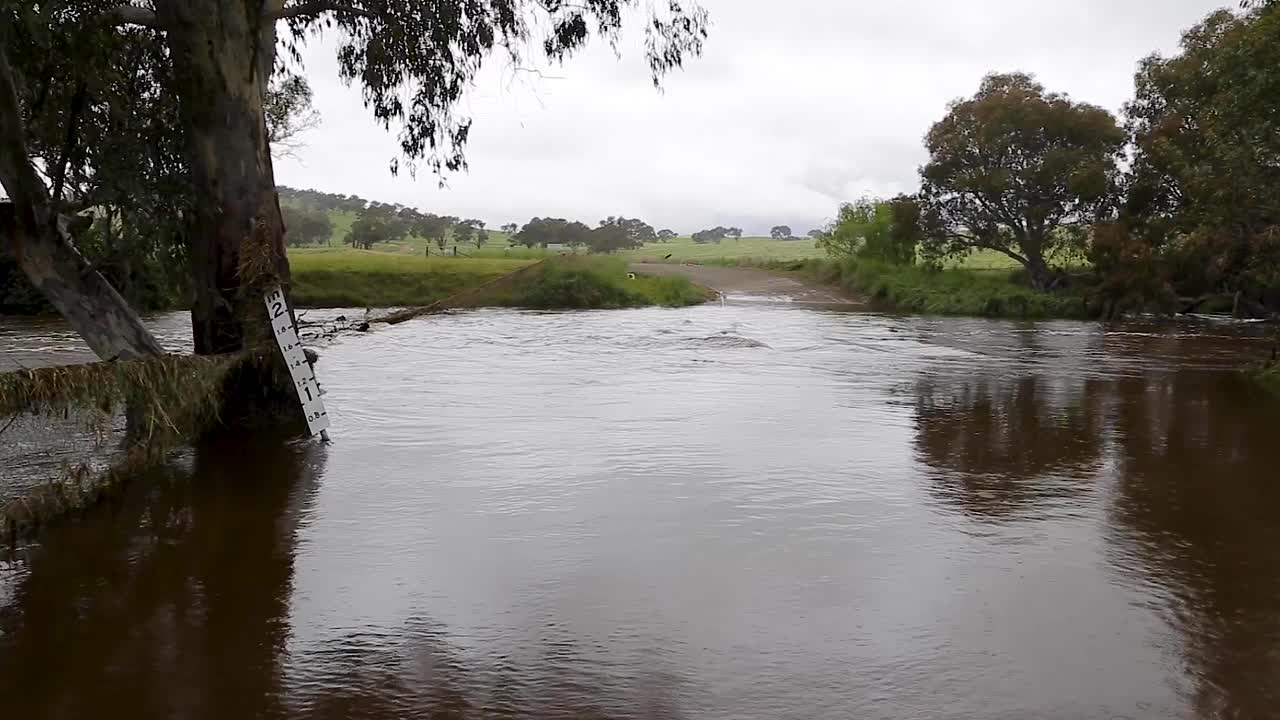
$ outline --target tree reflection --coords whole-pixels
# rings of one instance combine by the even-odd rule
[[[469,655],[451,644],[447,629],[420,617],[401,627],[351,635],[312,649],[291,647],[290,607],[299,522],[316,489],[318,470],[326,458],[323,446],[270,439],[226,439],[199,445],[186,468],[179,461],[134,480],[131,493],[115,507],[103,507],[51,534],[25,561],[29,572],[18,582],[9,605],[0,609],[0,705],[6,718],[307,718],[326,719],[473,718],[679,718],[676,676],[652,671],[654,662],[611,663],[596,645],[594,657],[570,636],[562,633]]]
[[[81,520],[55,531],[29,558],[29,569],[0,625],[0,694],[13,717],[257,717],[278,702],[279,651],[285,640],[296,516],[300,505],[314,489],[317,466],[324,461],[321,445],[289,445],[279,438],[227,439],[204,442],[194,449],[189,469],[177,461],[136,478],[127,497],[115,507],[100,507]]]
[[[1192,690],[1189,702],[1196,717],[1246,718],[1271,716],[1280,703],[1280,543],[1280,410],[1245,377],[1219,371],[1159,369],[1127,377],[1087,380],[1049,392],[1038,375],[1009,379],[927,377],[916,385],[916,445],[921,459],[932,471],[927,488],[949,506],[986,521],[1032,517],[1047,500],[1068,503],[1093,486],[1096,478],[1114,477],[1107,526],[1111,566],[1144,603],[1150,602],[1176,633]],[[1148,340],[1128,336],[1128,353],[1141,353]],[[1164,348],[1165,355],[1178,356],[1179,348]]]
[[[916,447],[921,460],[936,472],[930,480],[930,490],[944,502],[976,517],[988,519],[1015,519],[1036,509],[1036,504],[1082,490],[1077,478],[1082,469],[1097,466],[1105,447],[1105,387],[1101,381],[1091,379],[1049,390],[1039,375],[1026,375],[1014,379],[924,376],[916,385]]]
[[[1117,422],[1119,441],[1113,554],[1116,564],[1161,593],[1167,621],[1181,633],[1188,668],[1194,680],[1193,702],[1197,717],[1249,718],[1270,716],[1280,704],[1280,572],[1280,444],[1277,440],[1277,411],[1274,401],[1260,396],[1244,378],[1185,372],[1124,382]]]

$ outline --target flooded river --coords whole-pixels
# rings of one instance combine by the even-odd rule
[[[1275,329],[1185,322],[1117,325],[907,318],[732,304],[688,309],[556,314],[478,311],[415,321],[325,347],[317,371],[333,421],[331,446],[259,436],[204,443],[134,485],[132,494],[0,562],[0,716],[16,718],[824,718],[1280,718],[1280,401],[1261,392],[1234,369],[1271,349]],[[7,325],[9,359],[40,357],[50,330]]]

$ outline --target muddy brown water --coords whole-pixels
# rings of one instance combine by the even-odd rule
[[[1280,716],[1280,404],[1235,371],[1243,358],[1263,355],[1276,340],[1272,328],[1183,322],[1113,325],[909,318],[730,304],[677,310],[569,313],[467,312],[416,321],[328,346],[317,368],[333,421],[331,446],[260,435],[213,440],[177,454],[170,464],[134,482],[132,493],[0,561],[0,716],[21,718],[1264,718]],[[5,343],[40,348],[49,330],[7,324]]]

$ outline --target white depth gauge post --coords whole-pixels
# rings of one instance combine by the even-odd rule
[[[264,297],[274,335],[290,373],[303,410],[310,434],[319,435],[325,442],[329,440],[327,433],[329,419],[320,396],[320,391],[311,365],[307,359],[281,288],[277,286],[268,291]]]

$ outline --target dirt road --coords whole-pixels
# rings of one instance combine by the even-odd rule
[[[690,265],[670,263],[633,263],[629,266],[632,272],[650,275],[682,275],[697,283],[718,291],[727,300],[768,301],[854,308],[864,304],[861,300],[843,294],[838,290],[807,281],[792,275],[745,267],[728,267],[709,265]]]

